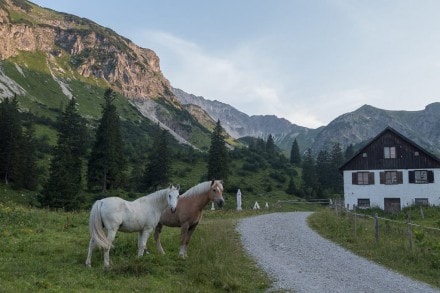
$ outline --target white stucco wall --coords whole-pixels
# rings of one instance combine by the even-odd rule
[[[344,185],[344,193],[345,207],[348,203],[350,209],[352,209],[354,205],[358,205],[358,198],[370,198],[370,207],[379,207],[384,210],[384,198],[400,198],[401,204],[401,208],[414,204],[415,198],[428,198],[429,204],[440,206],[440,169],[425,169],[428,170],[432,170],[434,174],[434,183],[424,184],[416,184],[407,182],[409,179],[408,172],[414,169],[402,169],[400,170],[392,170],[403,172],[403,184],[396,184],[390,185],[380,184],[380,172],[388,171],[390,170],[367,170],[345,171],[343,173]],[[352,172],[374,172],[374,185],[356,185],[352,184]]]

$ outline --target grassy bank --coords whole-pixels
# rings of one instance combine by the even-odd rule
[[[410,277],[430,284],[440,288],[440,231],[414,226],[412,228],[412,241],[410,246],[408,234],[408,226],[405,222],[406,212],[394,215],[378,215],[383,218],[387,217],[391,220],[379,220],[379,242],[376,241],[374,219],[368,217],[366,218],[356,217],[356,231],[354,227],[354,218],[352,214],[342,213],[337,214],[332,210],[327,209],[313,214],[309,219],[310,226],[323,236],[361,256],[399,272]],[[416,208],[412,213],[412,222],[427,227],[440,228],[440,208],[426,208],[422,217]]]

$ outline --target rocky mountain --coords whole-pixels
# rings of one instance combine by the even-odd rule
[[[28,79],[37,72],[48,74],[58,87],[55,91],[61,90],[64,97],[80,96],[76,83],[82,83],[99,87],[110,87],[125,97],[147,118],[167,129],[181,142],[191,144],[193,132],[205,132],[207,130],[193,131],[194,127],[200,127],[190,115],[183,114],[184,110],[173,93],[170,83],[163,75],[160,69],[158,56],[150,49],[142,48],[111,30],[86,19],[44,8],[24,0],[0,0],[0,98],[14,95],[23,96],[23,105],[40,98],[34,88],[25,86],[26,82],[19,79]],[[34,80],[37,85],[42,82]]]
[[[110,86],[119,94],[123,119],[141,125],[139,116],[170,131],[179,142],[192,145],[193,147],[206,150],[210,143],[209,132],[218,119],[232,138],[240,138],[249,136],[265,138],[271,133],[276,144],[288,155],[293,141],[297,138],[301,151],[311,147],[315,155],[322,149],[327,149],[336,141],[344,148],[350,144],[360,144],[373,137],[387,126],[391,126],[433,153],[440,154],[440,103],[434,103],[419,111],[386,111],[366,105],[355,111],[340,116],[325,127],[311,129],[293,124],[287,120],[273,115],[260,115],[250,116],[226,104],[190,94],[172,87],[161,71],[159,57],[150,49],[142,48],[111,30],[86,19],[44,8],[24,0],[0,0],[0,98],[17,95],[22,109],[38,116],[55,119],[61,105],[68,99],[76,97],[83,115],[93,120],[100,116],[100,100],[105,89]]]
[[[317,129],[310,129],[292,124],[286,120],[272,115],[258,116],[249,116],[226,104],[216,101],[212,101],[200,96],[189,94],[179,89],[173,88],[173,91],[181,103],[185,105],[193,104],[205,110],[213,120],[220,119],[224,128],[232,137],[239,138],[248,136],[265,138],[271,133],[275,138],[275,143],[288,154],[294,138],[298,140],[302,151],[310,147],[315,155],[324,149],[330,150],[332,145],[337,142],[344,149],[351,144],[355,146],[364,143],[375,136],[388,126],[392,127],[431,152],[440,154],[440,103],[434,103],[427,106],[423,111],[388,111],[365,105],[355,111],[339,116],[328,125]]]
[[[203,110],[215,121],[220,120],[223,127],[232,137],[236,139],[249,136],[252,137],[267,138],[271,133],[277,145],[286,152],[290,150],[291,145],[294,139],[297,137],[302,148],[310,147],[318,130],[311,129],[293,124],[283,118],[279,118],[274,115],[256,115],[250,116],[242,112],[227,104],[215,100],[212,101],[203,97],[187,93],[181,89],[173,88],[173,92],[183,105],[195,105]]]
[[[427,105],[424,110],[416,111],[392,111],[380,109],[367,105],[365,105],[354,111],[340,116],[335,119],[325,127],[318,133],[312,146],[313,153],[317,153],[322,149],[327,149],[336,142],[340,143],[343,148],[351,144],[360,144],[374,137],[389,125],[422,147],[434,154],[440,155],[440,102]]]

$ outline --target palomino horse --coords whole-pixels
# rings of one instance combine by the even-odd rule
[[[204,182],[191,188],[180,196],[175,213],[171,213],[169,210],[165,210],[162,214],[159,222],[155,229],[154,237],[156,242],[158,253],[165,254],[160,241],[160,235],[163,225],[171,227],[181,227],[181,242],[179,256],[183,258],[187,258],[187,247],[192,234],[196,228],[202,216],[202,209],[211,201],[216,202],[219,207],[223,207],[224,201],[222,196],[223,188],[222,181],[215,180]]]
[[[131,202],[129,202],[118,197],[110,197],[96,201],[92,207],[90,215],[89,224],[91,238],[89,244],[86,266],[90,267],[93,249],[97,246],[104,249],[104,266],[109,268],[110,262],[109,252],[118,230],[125,232],[139,232],[138,245],[138,257],[143,255],[149,235],[157,224],[163,211],[168,207],[170,212],[174,213],[176,209],[179,195],[179,187],[170,186],[170,187],[139,198]],[[107,236],[105,236],[103,225],[107,230]]]

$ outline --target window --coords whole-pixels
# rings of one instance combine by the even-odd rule
[[[428,198],[415,198],[415,205],[419,205],[428,206],[429,204]]]
[[[427,183],[427,171],[425,170],[416,170],[415,173],[415,183]]]
[[[370,208],[370,200],[369,198],[365,199],[363,199],[359,198],[358,201],[358,205],[357,203],[358,208]]]
[[[368,156],[367,153],[364,152],[362,155],[362,157],[366,158]]]
[[[434,175],[433,171],[429,170],[415,170],[413,171],[409,171],[409,183],[421,184],[434,183]]]
[[[403,173],[400,171],[386,171],[384,172],[380,172],[380,184],[392,185],[395,184],[402,184],[403,182]]]
[[[397,184],[397,172],[395,171],[388,171],[390,172],[385,172],[385,184]]]
[[[385,159],[396,158],[396,148],[394,147],[384,147],[384,157]]]
[[[352,173],[352,184],[357,185],[370,185],[374,184],[374,173],[372,172],[356,172]]]

